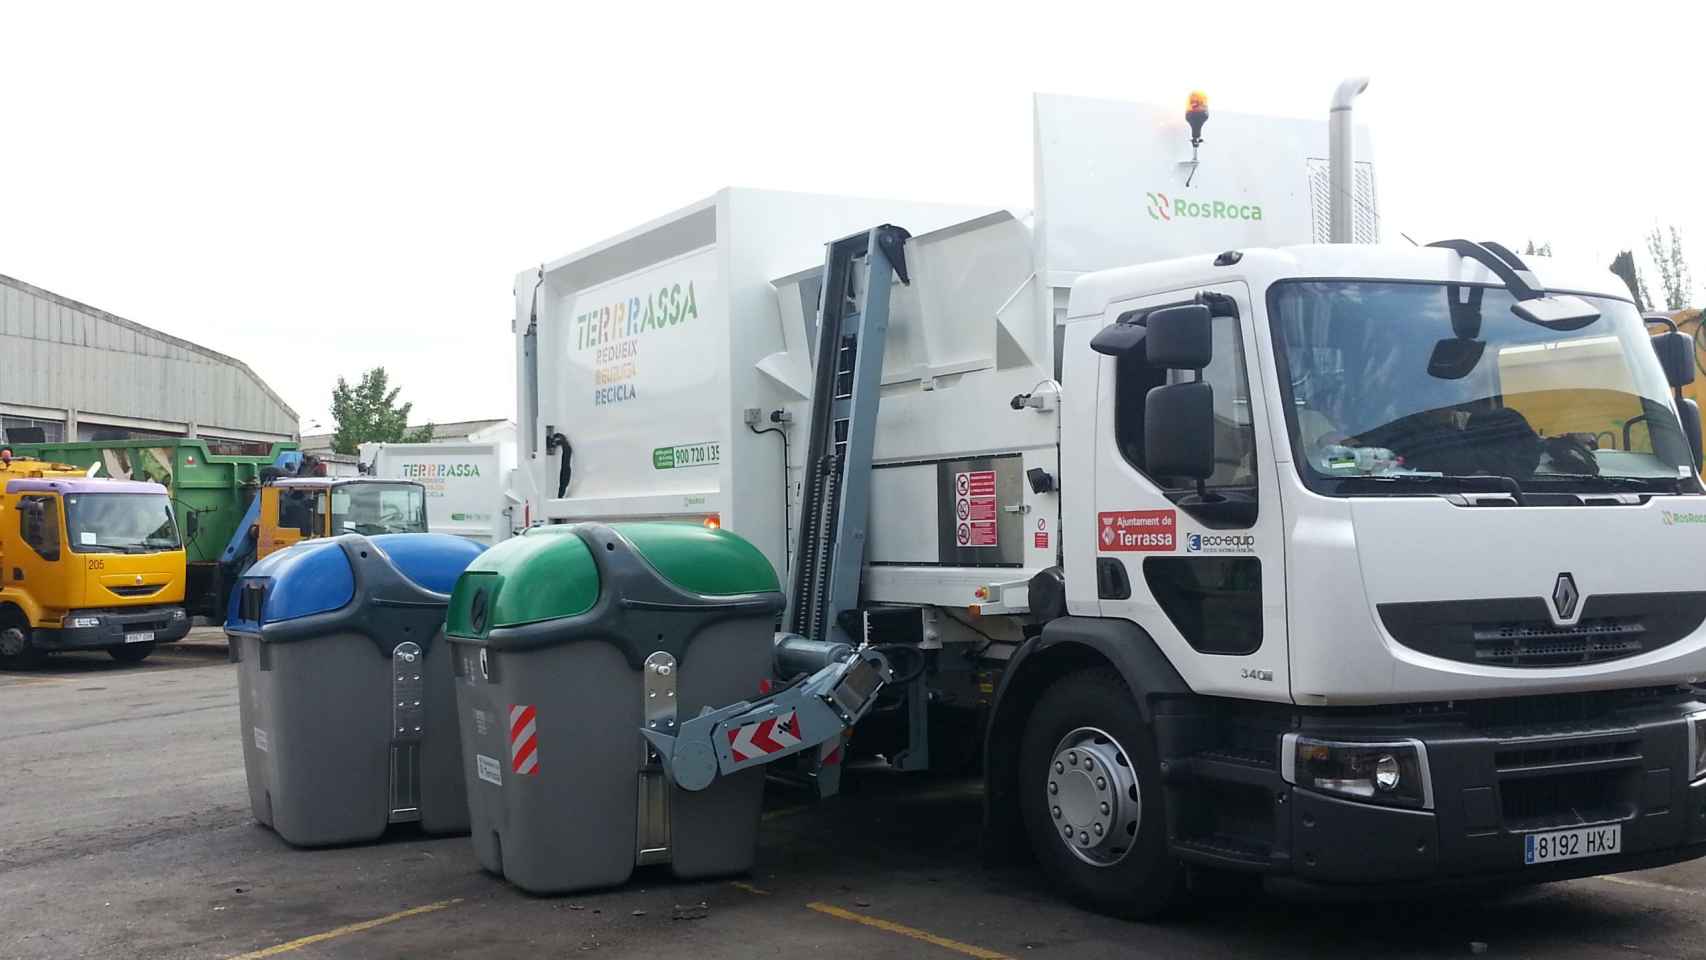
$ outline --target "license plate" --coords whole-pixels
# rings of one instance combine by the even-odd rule
[[[1621,824],[1530,834],[1525,837],[1525,864],[1530,865],[1621,853]]]
[[[151,631],[145,631],[141,632],[133,632],[125,634],[125,643],[134,643],[153,642],[155,638],[155,633]]]

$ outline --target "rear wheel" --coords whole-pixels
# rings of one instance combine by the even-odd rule
[[[1032,846],[1048,877],[1074,899],[1095,910],[1131,919],[1150,919],[1161,915],[1179,902],[1184,890],[1185,872],[1167,848],[1165,805],[1153,740],[1129,691],[1113,671],[1100,669],[1071,674],[1047,689],[1031,716],[1022,737],[1020,803]]]
[[[135,663],[140,662],[146,658],[155,650],[156,642],[142,642],[107,648],[109,655],[114,659],[123,663]]]
[[[31,628],[25,619],[14,610],[0,611],[0,669],[11,669],[26,668],[38,664],[44,654],[33,644]]]

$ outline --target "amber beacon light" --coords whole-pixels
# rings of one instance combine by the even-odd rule
[[[1202,129],[1208,118],[1208,96],[1203,92],[1199,90],[1190,92],[1187,101],[1187,110],[1185,116],[1191,130],[1191,144],[1194,148],[1200,145],[1202,141]]]

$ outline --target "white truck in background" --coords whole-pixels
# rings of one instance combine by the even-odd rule
[[[363,472],[376,478],[410,480],[424,485],[429,527],[433,532],[455,535],[489,546],[508,538],[515,530],[525,528],[521,512],[507,494],[516,462],[516,446],[512,428],[510,437],[478,441],[433,443],[363,443],[358,454]]]
[[[798,775],[828,794],[847,759],[912,771],[981,761],[991,841],[1025,843],[1060,889],[1099,910],[1144,918],[1176,902],[1193,872],[1228,871],[1323,885],[1394,886],[1467,878],[1540,881],[1676,862],[1706,851],[1706,601],[1696,562],[1706,544],[1698,410],[1676,391],[1693,373],[1687,337],[1651,337],[1617,278],[1468,241],[1382,247],[1367,139],[1349,123],[1355,81],[1336,95],[1330,123],[1222,114],[1105,101],[1037,97],[1036,209],[1024,213],[733,189],[516,278],[519,458],[514,490],[527,524],[665,517],[724,526],[755,542],[791,583],[776,672],[785,681],[868,645],[893,666],[875,708],[853,730],[793,757]],[[671,737],[646,735],[669,763]]]

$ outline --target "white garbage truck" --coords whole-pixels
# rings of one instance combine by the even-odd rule
[[[1616,277],[1470,240],[1382,246],[1369,141],[1349,118],[1361,82],[1345,83],[1326,122],[1186,110],[1056,96],[1036,98],[1036,208],[1020,212],[733,190],[516,277],[519,497],[529,525],[652,517],[719,525],[752,540],[785,575],[790,601],[776,644],[779,693],[645,736],[683,790],[759,762],[833,793],[842,764],[982,771],[991,843],[1032,853],[1058,888],[1100,911],[1146,918],[1175,903],[1194,875],[1227,871],[1308,884],[1394,888],[1462,879],[1543,881],[1678,862],[1706,849],[1706,596],[1698,572],[1706,541],[1698,411],[1678,390],[1693,375],[1689,340],[1645,321]],[[742,722],[787,716],[789,749],[762,756]],[[800,727],[805,696],[850,730]]]
[[[521,523],[521,513],[509,499],[508,489],[516,458],[514,435],[508,437],[460,442],[365,443],[360,446],[360,463],[365,473],[378,478],[408,480],[420,483],[424,488],[428,524],[431,531],[459,536],[489,546],[509,537]]]

